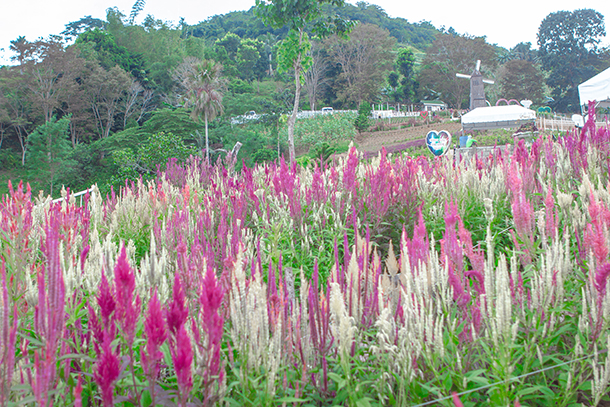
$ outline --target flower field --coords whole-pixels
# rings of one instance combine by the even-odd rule
[[[102,199],[96,189],[80,204],[68,195],[60,204],[31,194],[27,185],[13,188],[0,204],[0,406],[42,405],[111,406],[201,405],[254,406],[354,406],[493,405],[552,406],[601,405],[609,400],[610,296],[610,129],[595,127],[592,115],[582,131],[569,133],[555,141],[549,137],[470,160],[382,155],[367,162],[354,150],[330,166],[307,168],[280,163],[234,172],[222,166],[210,167],[194,158],[184,165],[173,163],[150,184],[127,184],[117,193]]]

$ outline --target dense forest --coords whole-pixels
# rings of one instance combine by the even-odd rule
[[[148,15],[140,25],[133,23],[139,11],[135,5],[129,17],[112,7],[104,20],[88,17],[66,24],[64,32],[31,42],[20,36],[10,43],[15,65],[0,67],[0,169],[3,185],[7,179],[25,178],[36,188],[56,196],[62,184],[80,191],[93,183],[118,186],[127,178],[150,177],[170,158],[185,159],[191,154],[214,153],[215,159],[241,142],[239,161],[247,165],[277,157],[276,151],[286,149],[284,137],[278,137],[295,100],[294,70],[282,69],[282,45],[290,41],[288,26],[273,28],[257,16],[255,9],[214,16],[195,25],[167,23]],[[439,30],[428,22],[412,23],[402,18],[390,18],[382,8],[361,1],[355,5],[322,5],[322,19],[333,15],[350,22],[350,34],[318,36],[311,29],[299,109],[318,110],[325,105],[338,109],[356,109],[364,103],[384,103],[417,107],[424,100],[443,100],[454,110],[468,107],[468,80],[456,78],[455,73],[471,73],[476,60],[482,60],[481,73],[497,82],[486,90],[488,99],[531,99],[536,107],[547,104],[557,112],[578,111],[577,85],[610,65],[608,50],[598,46],[605,33],[603,16],[592,10],[551,13],[540,25],[538,49],[524,42],[509,50],[487,43],[486,38],[461,35],[451,28]],[[231,118],[255,110],[258,119],[247,125],[232,123]],[[569,21],[577,35],[567,36],[557,31],[558,21]],[[197,105],[190,96],[204,92],[209,98],[206,109]]]

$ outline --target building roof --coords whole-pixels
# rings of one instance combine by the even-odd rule
[[[535,111],[526,108],[518,105],[503,105],[497,106],[479,107],[462,116],[462,126],[465,131],[474,130],[483,130],[499,128],[505,128],[518,127],[529,122],[535,121],[536,117]]]
[[[589,101],[595,101],[599,102],[610,99],[610,67],[600,73],[579,85],[578,88],[579,96],[581,105],[587,105]]]

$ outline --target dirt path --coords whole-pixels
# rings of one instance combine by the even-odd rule
[[[462,129],[460,121],[447,121],[445,122],[432,124],[425,126],[410,127],[396,130],[362,133],[355,138],[360,151],[372,153],[380,151],[382,147],[386,147],[387,150],[398,151],[411,147],[425,145],[425,137],[429,131],[433,130],[437,131],[446,130],[455,137],[457,132]]]

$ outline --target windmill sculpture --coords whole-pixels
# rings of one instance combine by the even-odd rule
[[[494,80],[483,79],[482,75],[479,70],[480,69],[481,61],[477,60],[475,69],[471,75],[456,73],[456,77],[470,79],[470,110],[480,107],[484,107],[487,105],[485,96],[484,87],[483,83],[490,84],[494,84]]]

